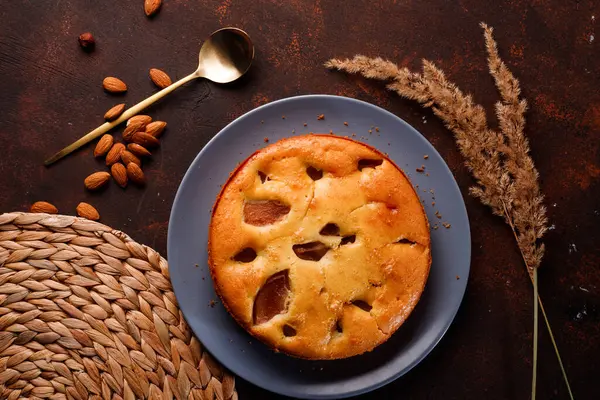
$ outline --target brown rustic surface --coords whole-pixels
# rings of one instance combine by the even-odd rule
[[[231,120],[265,102],[297,94],[326,93],[355,97],[388,109],[419,129],[437,148],[455,174],[466,201],[472,227],[473,259],[466,296],[454,323],[432,354],[409,374],[364,399],[394,398],[503,399],[528,397],[531,361],[531,290],[511,233],[504,224],[466,193],[471,180],[449,134],[430,112],[384,91],[378,83],[326,71],[320,64],[330,56],[380,55],[417,69],[422,56],[438,63],[452,79],[491,111],[497,95],[486,69],[482,33],[477,23],[482,20],[495,27],[501,54],[522,83],[524,95],[530,102],[527,131],[541,177],[553,230],[546,236],[547,253],[540,276],[540,287],[577,399],[600,398],[598,359],[600,355],[600,253],[598,227],[600,220],[600,20],[600,3],[592,1],[432,1],[300,0],[217,1],[167,0],[158,16],[150,21],[143,13],[142,1],[5,1],[0,11],[0,74],[3,78],[0,101],[0,211],[26,210],[36,200],[52,201],[62,213],[73,213],[81,200],[98,207],[103,222],[166,254],[167,221],[176,189],[190,162],[206,142]],[[149,183],[145,189],[110,187],[99,195],[84,192],[82,178],[103,166],[93,159],[91,145],[49,169],[41,165],[44,158],[99,124],[106,109],[125,100],[129,105],[156,91],[146,75],[150,67],[162,68],[175,80],[194,70],[200,42],[214,29],[232,24],[248,31],[257,45],[257,61],[248,77],[231,87],[220,87],[202,81],[188,85],[148,111],[152,116],[170,123],[161,147],[145,169]],[[563,399],[567,397],[545,328],[540,327],[539,399]],[[101,80],[109,74],[122,78],[129,86],[128,94],[116,98],[101,91]],[[238,379],[239,397],[260,399],[277,397]],[[97,37],[96,51],[89,55],[80,50],[76,37],[88,29]]]

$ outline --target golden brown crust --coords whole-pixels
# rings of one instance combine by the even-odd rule
[[[343,358],[369,351],[389,338],[405,320],[419,300],[427,279],[431,262],[429,227],[425,213],[417,195],[405,175],[389,158],[370,146],[345,138],[328,135],[306,135],[282,140],[256,152],[233,171],[216,200],[209,230],[209,266],[216,290],[228,310],[240,325],[274,349],[302,358],[315,359]],[[266,322],[256,323],[253,316],[256,296],[269,278],[287,270],[289,289],[285,309]],[[267,201],[271,201],[275,215],[270,219]]]

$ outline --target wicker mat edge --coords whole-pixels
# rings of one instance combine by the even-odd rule
[[[23,213],[0,213],[0,399],[24,399],[167,399],[238,400],[234,377],[206,352],[189,328],[178,306],[170,281],[167,261],[154,250],[133,240],[126,234],[99,223],[72,216]]]

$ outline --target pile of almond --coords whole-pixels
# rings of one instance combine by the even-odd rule
[[[94,151],[94,156],[98,158],[105,157],[106,166],[110,168],[110,172],[96,172],[85,178],[84,185],[89,190],[97,190],[107,184],[111,176],[120,187],[125,188],[130,181],[138,185],[144,185],[146,181],[142,168],[142,159],[152,156],[150,150],[159,146],[159,138],[165,130],[167,123],[163,121],[153,121],[149,115],[136,115],[128,120],[122,135],[122,142],[116,142],[112,134],[106,134],[99,139]],[[107,112],[106,119],[115,118],[110,112],[121,105],[117,105]]]

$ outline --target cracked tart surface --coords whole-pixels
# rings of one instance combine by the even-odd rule
[[[275,350],[305,359],[333,359],[344,358],[370,351],[388,339],[403,323],[417,304],[424,288],[431,264],[429,224],[416,192],[402,171],[382,153],[367,145],[347,138],[328,135],[305,135],[281,140],[258,151],[242,163],[231,174],[216,200],[209,229],[209,265],[215,288],[227,310],[243,328]]]

